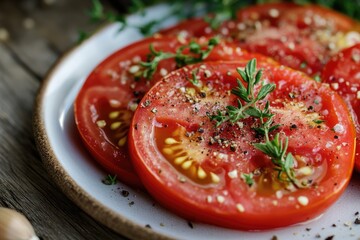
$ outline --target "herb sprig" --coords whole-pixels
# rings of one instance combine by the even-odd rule
[[[117,175],[112,175],[108,174],[102,181],[105,185],[115,185],[117,182]]]
[[[212,38],[203,46],[193,41],[186,45],[181,46],[177,49],[175,53],[159,51],[155,50],[154,46],[150,43],[150,53],[147,61],[142,61],[138,63],[140,69],[134,73],[135,77],[142,77],[147,79],[151,79],[154,73],[155,73],[160,62],[167,59],[174,58],[178,67],[183,67],[183,66],[200,62],[207,58],[215,46],[219,44],[220,39],[216,38]],[[185,53],[183,52],[188,49],[190,53]]]
[[[259,134],[264,135],[264,142],[256,143],[253,146],[270,157],[275,169],[278,173],[278,178],[282,181],[293,183],[296,187],[301,187],[295,176],[294,167],[294,158],[292,154],[287,152],[288,144],[288,137],[281,139],[279,133],[276,133],[273,139],[270,139],[270,133],[279,127],[279,124],[273,124],[273,119],[274,115],[270,110],[270,104],[268,100],[263,108],[260,106],[259,101],[263,100],[270,93],[275,90],[276,85],[271,83],[263,84],[257,94],[255,94],[255,85],[260,83],[262,75],[262,70],[256,71],[256,59],[252,59],[247,64],[244,71],[238,68],[237,71],[247,85],[246,87],[242,84],[241,80],[237,79],[238,86],[230,91],[239,98],[237,101],[238,106],[226,106],[226,114],[219,111],[214,115],[209,115],[210,120],[216,122],[216,127],[226,122],[235,123],[243,119],[251,117],[256,118],[259,126],[253,129]],[[246,103],[242,105],[241,100]]]

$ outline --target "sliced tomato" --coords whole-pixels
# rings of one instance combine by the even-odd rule
[[[152,85],[168,73],[177,68],[174,58],[170,58],[159,62],[159,64],[151,79],[146,79],[140,76],[142,69],[139,63],[141,61],[146,61],[150,53],[150,43],[156,51],[175,53],[178,48],[189,43],[188,40],[171,37],[164,37],[158,36],[137,42],[114,53],[96,67],[88,77],[77,97],[74,105],[75,111],[75,119],[80,134],[86,146],[98,162],[108,171],[112,174],[116,174],[118,179],[131,186],[138,187],[142,185],[137,177],[130,163],[130,158],[127,151],[127,134],[132,115],[142,97]],[[272,61],[267,58],[258,54],[250,54],[229,43],[222,42],[214,48],[206,59],[207,61],[222,60],[227,60],[248,59],[256,57],[265,61]],[[200,44],[206,44],[208,39],[205,38],[196,40]],[[189,53],[188,49],[183,52]]]
[[[334,33],[338,31],[349,31],[353,29],[355,24],[355,21],[345,15],[328,8],[319,5],[307,4],[301,6],[295,7],[283,12],[282,16],[280,17],[279,24],[291,24],[296,26],[301,29],[307,28],[316,29],[325,29]]]
[[[264,140],[252,129],[256,126],[253,118],[248,118],[235,124],[224,123],[217,128],[207,115],[223,111],[229,105],[237,106],[237,100],[230,92],[237,84],[236,80],[240,78],[235,68],[246,66],[244,60],[236,62],[212,62],[186,67],[173,72],[155,85],[144,97],[134,115],[129,134],[129,147],[134,166],[148,191],[164,206],[188,220],[203,222],[225,227],[241,229],[264,229],[285,226],[309,220],[319,215],[337,200],[348,184],[353,167],[355,131],[345,104],[339,95],[329,89],[328,85],[320,85],[302,73],[283,67],[261,63],[259,67],[264,70],[263,81],[277,84],[276,90],[265,99],[270,101],[271,111],[275,114],[274,122],[281,125],[271,136],[278,133],[289,138],[288,151],[292,153],[295,159],[294,168],[295,174],[300,182],[308,184],[302,189],[279,179],[270,158],[255,148],[254,143]],[[252,176],[253,183],[249,185],[245,176]],[[189,81],[195,72],[198,82]]]
[[[241,42],[244,43],[240,46],[250,51],[258,52],[271,57],[285,65],[304,72],[311,76],[320,75],[322,69],[331,56],[345,46],[349,44],[346,39],[348,38],[347,33],[355,27],[354,21],[344,15],[323,7],[309,4],[305,5],[299,5],[291,3],[277,3],[275,4],[261,4],[243,9],[238,12],[238,18],[244,22],[243,26],[244,32],[239,34]]]
[[[318,76],[329,58],[343,48],[350,46],[355,42],[360,41],[360,35],[353,31],[356,27],[354,21],[344,15],[323,7],[309,4],[305,5],[300,5],[293,3],[271,3],[269,4],[261,4],[248,7],[241,9],[237,12],[237,19],[224,22],[218,29],[212,29],[207,22],[201,19],[193,19],[182,22],[177,25],[164,30],[160,34],[193,37],[220,35],[225,38],[230,39],[236,42],[240,42],[240,47],[252,52],[257,52],[273,58],[283,64],[290,67],[304,72],[311,76]]]
[[[210,27],[208,22],[207,22],[202,18],[193,18],[191,19],[187,19],[180,22],[170,27],[159,31],[159,34],[166,35],[178,36],[187,38],[190,37],[196,37],[213,36],[212,31]]]
[[[325,82],[330,84],[331,88],[339,93],[343,97],[347,104],[352,114],[357,133],[356,149],[355,164],[357,170],[360,171],[360,126],[359,122],[360,118],[360,43],[350,48],[345,49],[331,59],[326,65],[322,73],[322,80]]]
[[[279,19],[281,19],[283,15],[287,13],[287,12],[299,7],[300,6],[294,3],[269,3],[267,4],[262,4],[254,5],[241,9],[237,12],[237,19],[244,23],[251,22],[259,21],[263,22],[264,25],[278,26],[279,22]]]
[[[298,29],[290,26],[279,28],[272,27],[256,31],[246,37],[240,45],[243,48],[251,52],[257,52],[273,58],[282,64],[304,72],[311,76],[319,75],[324,65],[330,59],[329,50],[322,43],[313,40],[307,36],[302,36]]]

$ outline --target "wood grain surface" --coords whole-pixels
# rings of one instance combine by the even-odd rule
[[[99,26],[90,23],[85,13],[91,6],[91,0],[0,0],[0,206],[15,209],[24,214],[33,225],[38,236],[42,239],[125,239],[97,222],[90,217],[69,200],[55,185],[43,166],[38,152],[35,145],[32,129],[32,120],[34,100],[40,85],[46,74],[58,57],[75,44],[80,30],[87,31],[93,31]]]

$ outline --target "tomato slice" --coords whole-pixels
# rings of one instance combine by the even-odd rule
[[[271,57],[285,65],[304,72],[311,76],[315,76],[320,75],[322,69],[331,56],[343,48],[352,44],[347,33],[355,27],[354,21],[344,15],[323,7],[315,5],[298,5],[291,3],[278,3],[274,4],[262,4],[243,9],[238,12],[238,18],[244,21],[244,32],[240,35],[243,42],[242,47],[250,51],[258,52]]]
[[[299,7],[300,6],[294,3],[268,3],[266,4],[262,4],[254,5],[241,9],[236,13],[237,17],[240,21],[245,23],[249,21],[251,22],[258,21],[266,21],[265,25],[278,26],[279,22],[279,18],[280,20],[287,12]]]
[[[130,158],[127,149],[127,134],[132,115],[142,97],[152,85],[168,73],[177,68],[175,60],[171,58],[160,61],[156,70],[150,80],[142,77],[137,74],[141,71],[140,61],[146,61],[150,53],[150,43],[156,51],[175,53],[178,48],[189,43],[187,39],[183,38],[165,37],[157,36],[137,42],[114,53],[96,67],[88,77],[77,97],[74,104],[75,112],[75,119],[80,134],[86,146],[98,162],[108,171],[112,174],[116,174],[118,179],[131,186],[138,187],[142,186],[130,162]],[[255,57],[261,60],[272,62],[270,59],[259,54],[250,54],[236,46],[230,43],[221,42],[214,48],[206,59],[207,61],[226,60],[249,59]],[[196,40],[201,45],[207,43],[208,39],[204,38]]]
[[[178,23],[173,26],[163,29],[159,31],[159,34],[163,35],[174,36],[180,36],[188,38],[189,37],[197,37],[212,36],[214,35],[208,23],[202,18],[190,18],[192,19],[187,19],[182,21]]]
[[[243,229],[265,229],[290,225],[314,218],[327,209],[340,195],[345,189],[349,181],[353,167],[355,132],[345,104],[339,95],[329,89],[328,85],[320,85],[304,74],[285,67],[261,63],[260,66],[264,71],[262,79],[267,82],[275,83],[277,87],[267,98],[271,103],[271,111],[275,113],[274,122],[282,125],[275,132],[289,137],[289,150],[295,158],[295,172],[300,182],[311,183],[309,187],[299,188],[278,179],[277,172],[267,156],[255,148],[253,144],[262,138],[253,131],[254,123],[253,118],[248,118],[235,124],[224,123],[217,128],[209,118],[209,114],[224,110],[227,105],[237,105],[235,96],[229,92],[237,85],[236,79],[241,77],[234,69],[244,67],[246,63],[242,61],[235,62],[211,62],[185,67],[173,72],[155,85],[144,97],[134,115],[129,134],[129,147],[134,166],[148,191],[164,206],[186,219],[208,223],[230,228]],[[249,186],[246,179],[251,174],[254,183]],[[191,80],[195,73],[198,81],[195,85]]]
[[[283,14],[280,18],[280,24],[291,24],[296,26],[301,29],[309,28],[314,29],[325,29],[332,32],[336,33],[338,31],[349,31],[353,29],[355,24],[355,21],[345,15],[328,8],[317,5],[312,4],[308,4],[300,7],[296,7],[283,12]]]
[[[301,5],[293,3],[271,3],[267,4],[260,4],[247,7],[237,11],[237,20],[226,21],[217,29],[211,29],[208,23],[201,19],[193,19],[184,21],[173,27],[162,31],[161,34],[173,35],[196,36],[194,37],[220,35],[225,38],[231,39],[240,43],[240,47],[252,52],[257,52],[273,58],[280,63],[295,69],[306,73],[311,76],[319,76],[322,69],[331,56],[335,54],[343,48],[351,46],[355,43],[360,41],[360,35],[354,21],[346,16],[327,8],[311,4]]]
[[[340,52],[340,53],[332,58],[326,65],[322,73],[322,80],[325,82],[330,84],[331,88],[339,93],[343,97],[347,104],[349,109],[352,114],[357,133],[356,147],[355,165],[356,169],[360,172],[360,126],[359,122],[360,116],[360,44],[357,44]]]
[[[243,48],[251,52],[257,52],[273,58],[280,63],[290,67],[304,72],[311,76],[319,75],[324,65],[330,58],[329,50],[320,42],[313,40],[307,36],[303,36],[296,27],[288,26],[287,27],[279,28],[271,27],[253,32],[246,37],[240,45]]]

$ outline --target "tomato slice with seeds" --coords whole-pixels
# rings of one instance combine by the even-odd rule
[[[252,52],[257,52],[273,58],[282,64],[306,73],[311,76],[319,76],[322,69],[331,56],[335,54],[343,48],[351,46],[355,43],[360,41],[360,37],[355,23],[351,18],[327,8],[310,4],[304,5],[300,5],[293,3],[270,3],[268,4],[260,4],[251,6],[241,9],[237,12],[237,19],[224,22],[218,29],[211,29],[208,23],[201,19],[193,19],[184,21],[173,27],[161,31],[162,34],[170,35],[189,36],[196,36],[194,37],[220,35],[224,37],[240,43],[240,47]]]
[[[280,24],[289,24],[297,26],[300,29],[310,28],[315,29],[325,29],[332,32],[336,33],[338,31],[349,31],[353,29],[356,22],[349,17],[345,15],[328,8],[318,5],[310,4],[306,4],[306,5],[295,7],[283,12],[282,16],[280,18]]]
[[[246,61],[236,62],[211,62],[185,67],[171,73],[153,87],[144,97],[134,115],[129,134],[129,147],[134,166],[148,191],[163,205],[177,214],[193,221],[198,221],[235,229],[265,229],[285,226],[309,220],[319,215],[337,200],[349,182],[353,167],[355,131],[345,104],[339,95],[330,90],[328,86],[317,83],[304,74],[282,66],[260,63],[264,82],[276,83],[276,89],[265,98],[270,102],[270,110],[275,114],[274,123],[281,126],[270,135],[279,133],[282,138],[288,136],[288,151],[294,155],[294,173],[299,182],[304,183],[306,187],[298,187],[286,181],[280,180],[269,157],[255,148],[254,143],[264,140],[253,129],[257,123],[250,117],[232,124],[224,123],[217,128],[207,115],[223,111],[228,105],[237,106],[237,98],[229,92],[237,85],[237,79],[241,78],[236,71],[237,67],[244,68]],[[195,71],[198,80],[195,84],[189,80]],[[248,183],[249,177],[253,183]]]
[[[131,186],[138,187],[142,186],[130,162],[130,158],[127,149],[127,134],[132,115],[142,97],[150,87],[165,75],[177,68],[175,60],[171,58],[160,61],[156,70],[150,80],[141,77],[141,73],[142,69],[139,63],[141,61],[146,61],[150,53],[150,43],[156,51],[175,53],[178,48],[189,43],[187,39],[180,39],[172,37],[164,37],[158,36],[142,40],[120,50],[110,56],[96,67],[87,79],[76,98],[74,106],[76,123],[80,134],[86,146],[98,162],[108,171],[112,174],[116,174],[118,179]],[[205,61],[249,59],[254,57],[264,61],[272,62],[273,61],[259,54],[250,54],[242,50],[235,45],[221,41],[211,52]],[[208,43],[208,39],[202,38],[194,41],[201,45]],[[190,50],[184,50],[185,53]]]
[[[287,12],[299,7],[300,6],[294,3],[268,3],[266,4],[262,4],[254,5],[238,10],[236,16],[237,14],[237,19],[238,19],[242,22],[246,23],[248,21],[252,22],[257,21],[262,21],[266,20],[266,21],[265,25],[278,26],[279,22],[279,18],[280,20]]]
[[[359,122],[360,116],[360,44],[357,44],[340,52],[340,53],[332,58],[326,65],[322,73],[322,80],[325,82],[330,84],[331,88],[339,93],[343,97],[347,104],[349,109],[352,114],[357,133],[356,147],[355,166],[358,171],[360,171],[360,126]]]
[[[244,31],[241,38],[242,42],[241,47],[250,51],[258,52],[271,57],[285,65],[304,72],[311,76],[316,76],[320,75],[322,69],[331,56],[343,48],[353,44],[353,41],[349,39],[353,33],[349,32],[355,28],[354,21],[344,15],[323,7],[315,5],[299,5],[291,3],[277,3],[275,4],[262,4],[243,9],[238,12],[238,18],[244,21]]]

